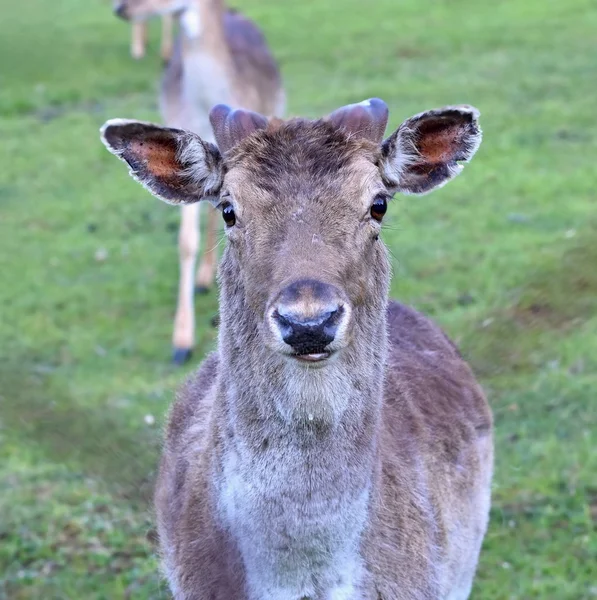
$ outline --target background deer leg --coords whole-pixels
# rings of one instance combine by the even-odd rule
[[[217,210],[207,205],[208,215],[205,246],[202,255],[200,265],[197,272],[195,292],[199,294],[208,292],[214,281],[217,268],[217,247],[220,216]]]
[[[173,363],[182,364],[190,358],[194,344],[194,304],[193,300],[195,263],[199,244],[199,203],[181,206],[181,222],[179,236],[179,253],[180,267],[178,301],[174,324],[173,341]]]
[[[147,37],[147,23],[143,21],[134,21],[132,25],[131,52],[132,58],[139,59],[144,57]]]
[[[162,27],[161,50],[161,56],[164,61],[169,61],[172,55],[173,47],[173,38],[174,16],[170,14],[167,14],[162,17]]]

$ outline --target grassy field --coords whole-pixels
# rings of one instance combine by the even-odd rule
[[[291,113],[317,117],[342,104],[380,95],[391,107],[391,126],[424,109],[463,101],[480,107],[485,138],[478,155],[460,178],[430,197],[397,199],[384,234],[394,259],[393,295],[433,315],[458,342],[487,389],[496,418],[497,459],[491,520],[472,599],[584,599],[597,597],[597,459],[595,427],[597,423],[597,122],[595,118],[597,8],[592,0],[497,0],[488,4],[470,0],[374,0],[306,0],[302,2],[241,1],[236,4],[261,23],[283,67]],[[164,414],[175,388],[216,340],[209,322],[217,310],[216,293],[198,299],[198,349],[192,364],[182,370],[169,365],[171,324],[177,283],[176,234],[178,212],[153,199],[131,180],[99,143],[98,128],[109,117],[156,119],[157,35],[148,59],[137,64],[128,57],[128,28],[111,16],[108,0],[32,0],[3,4],[0,22],[0,553],[0,599],[156,599],[169,597],[153,556],[150,497]]]

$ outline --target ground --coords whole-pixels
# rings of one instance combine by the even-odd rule
[[[429,197],[399,197],[392,203],[383,237],[391,249],[395,272],[391,294],[433,316],[457,341],[487,390],[496,418],[496,467],[491,518],[472,598],[486,600],[545,598],[578,600],[597,597],[597,454],[595,450],[597,371],[597,234],[595,152],[597,146],[595,37],[597,14],[593,0],[544,1],[406,0],[306,0],[302,2],[241,1],[236,4],[261,23],[283,67],[291,113],[318,117],[343,104],[379,95],[391,106],[391,127],[420,110],[453,103],[471,103],[480,109],[485,138],[478,154],[457,180]],[[3,5],[0,33],[0,490],[0,599],[156,599],[169,597],[154,556],[149,499],[164,417],[176,386],[216,342],[210,320],[218,310],[216,293],[198,298],[198,346],[191,364],[182,370],[169,365],[170,333],[177,284],[176,247],[177,211],[148,196],[99,142],[98,128],[109,117],[157,119],[155,89],[159,67],[157,23],[148,59],[135,63],[128,55],[129,28],[111,16],[109,0],[30,0]]]

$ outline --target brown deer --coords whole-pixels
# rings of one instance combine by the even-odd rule
[[[131,35],[131,56],[136,59],[140,59],[145,56],[148,33],[148,25],[146,20],[138,20],[132,22]],[[173,40],[174,16],[169,14],[162,15],[162,33],[160,51],[160,55],[164,61],[170,60],[172,54]],[[124,5],[118,2],[117,11]]]
[[[493,457],[492,418],[488,404],[468,365],[442,330],[417,311],[387,299],[391,272],[387,251],[380,238],[382,218],[393,193],[421,194],[447,183],[477,151],[481,138],[476,108],[455,105],[413,116],[382,142],[389,111],[380,99],[343,107],[322,120],[269,120],[256,113],[219,106],[210,111],[217,147],[193,133],[135,121],[113,120],[102,128],[106,147],[129,165],[132,176],[166,202],[183,205],[208,199],[222,211],[228,242],[219,268],[221,321],[218,348],[181,390],[170,416],[155,498],[163,566],[176,600],[462,600],[469,596],[488,516]]]
[[[115,12],[124,19],[141,20],[157,15],[178,14],[181,32],[174,46],[172,56],[165,68],[160,93],[160,104],[163,121],[170,126],[192,131],[207,141],[213,141],[209,118],[209,108],[219,103],[251,109],[267,115],[281,115],[284,111],[285,99],[279,70],[262,34],[256,25],[236,11],[228,10],[222,0],[119,0]],[[195,264],[199,246],[199,204],[182,204],[179,243],[180,272],[178,298],[173,335],[173,361],[181,365],[190,357],[194,343],[195,320],[194,315],[193,294],[206,292],[212,286],[217,266],[217,237],[219,218],[216,212],[210,208],[203,256],[195,276]]]

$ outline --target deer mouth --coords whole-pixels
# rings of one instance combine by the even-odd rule
[[[294,358],[302,362],[313,363],[320,362],[328,359],[331,355],[331,351],[323,351],[319,352],[315,352],[300,354],[297,353],[290,355]]]
[[[311,343],[300,344],[294,347],[292,352],[289,356],[297,361],[304,363],[322,363],[331,357],[334,353],[333,351],[327,348],[328,343],[315,343],[311,342]]]

